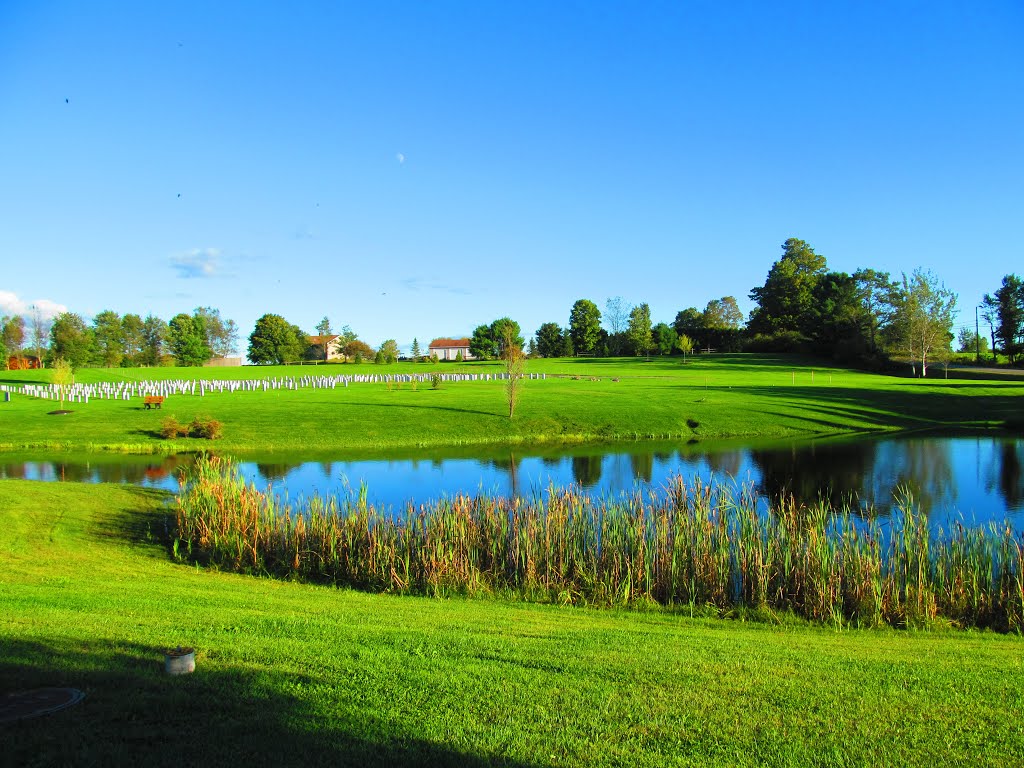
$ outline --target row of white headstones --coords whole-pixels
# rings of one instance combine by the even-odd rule
[[[260,379],[230,379],[222,380],[178,379],[138,382],[106,382],[86,384],[77,383],[66,387],[63,396],[65,401],[77,403],[88,403],[90,399],[127,400],[138,397],[181,395],[202,396],[209,394],[248,392],[265,392],[273,390],[333,389],[354,384],[399,383],[433,384],[436,375],[443,383],[508,380],[507,373],[441,373],[437,374],[385,374],[287,377]],[[60,386],[55,384],[2,384],[0,392],[53,400],[61,398]],[[541,373],[523,374],[528,380],[546,380],[546,374]]]

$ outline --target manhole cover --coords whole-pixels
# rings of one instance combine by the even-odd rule
[[[83,692],[72,688],[42,688],[28,691],[8,694],[0,698],[0,724],[49,714],[77,704],[86,696]]]

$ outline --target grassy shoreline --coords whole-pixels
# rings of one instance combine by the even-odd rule
[[[57,403],[18,395],[0,407],[4,428],[0,451],[101,451],[166,455],[211,447],[238,455],[248,452],[348,451],[363,452],[467,446],[534,445],[614,441],[760,439],[940,428],[951,432],[994,430],[1024,412],[1024,381],[945,379],[912,380],[831,367],[809,359],[777,355],[718,355],[694,358],[684,364],[674,358],[649,360],[530,360],[528,372],[547,374],[547,380],[527,381],[515,419],[508,419],[502,382],[482,381],[445,383],[437,390],[426,384],[359,383],[345,388],[170,396],[161,411],[144,411],[141,400],[99,400],[67,406],[74,414],[50,416]],[[80,371],[81,382],[157,380],[161,378],[248,379],[333,375],[450,372],[497,373],[499,364],[475,363],[433,367],[419,364],[225,369],[117,369]],[[208,416],[224,423],[224,438],[215,442],[196,439],[163,440],[159,434],[161,419],[171,416],[183,422]],[[43,381],[47,372],[23,371],[0,374],[1,383]]]
[[[88,694],[83,704],[52,716],[4,726],[6,760],[18,765],[86,764],[209,765],[490,765],[537,766],[632,765],[1018,765],[1024,758],[1024,662],[1020,637],[981,632],[866,630],[838,632],[797,621],[776,625],[696,618],[675,612],[598,610],[483,600],[406,598],[233,575],[173,563],[164,540],[166,496],[137,487],[0,482],[0,690],[19,690],[48,685],[76,686]],[[162,673],[162,649],[179,643],[197,648],[197,672],[183,679]]]

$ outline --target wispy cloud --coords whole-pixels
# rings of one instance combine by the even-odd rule
[[[188,279],[205,279],[228,276],[223,272],[221,253],[220,249],[214,248],[196,248],[184,253],[175,254],[170,257],[171,267],[176,271],[179,278]]]
[[[443,293],[457,295],[469,295],[470,291],[466,288],[461,286],[454,286],[419,277],[414,277],[401,280],[400,283],[405,289],[415,292],[426,291],[437,293]]]
[[[30,318],[36,310],[44,320],[51,320],[60,314],[68,311],[67,306],[48,299],[39,299],[31,301],[21,299],[14,292],[0,290],[0,315],[19,315]]]

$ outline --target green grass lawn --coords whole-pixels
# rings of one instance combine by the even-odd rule
[[[0,693],[44,686],[72,686],[88,693],[82,705],[44,718],[0,726],[0,763],[7,765],[514,765],[1020,765],[1024,759],[1024,646],[1020,637],[968,632],[833,631],[796,622],[753,624],[656,611],[634,613],[457,599],[399,598],[218,573],[172,562],[166,549],[164,497],[150,489],[5,481],[0,482]],[[162,649],[181,644],[197,648],[197,673],[177,678],[162,674]]]
[[[199,415],[223,421],[225,435],[215,446],[223,451],[378,451],[404,448],[611,440],[753,438],[921,428],[982,429],[998,425],[1024,412],[1023,380],[908,379],[824,366],[803,358],[781,355],[716,355],[695,357],[684,364],[678,358],[529,361],[528,372],[549,374],[546,381],[526,381],[515,417],[509,420],[502,382],[446,382],[438,391],[425,384],[389,387],[383,383],[355,384],[347,388],[169,397],[162,411],[145,411],[140,400],[98,400],[70,405],[72,415],[50,416],[57,403],[16,395],[9,404],[0,402],[0,450],[59,449],[171,452],[209,446],[208,441],[193,439],[163,440],[159,435],[160,420],[171,415],[184,423]],[[440,371],[498,372],[498,362],[456,365],[343,365],[278,368],[142,369],[80,370],[80,382],[165,378],[254,378],[327,374],[369,374]],[[47,372],[23,371],[0,373],[0,384],[43,379]]]

